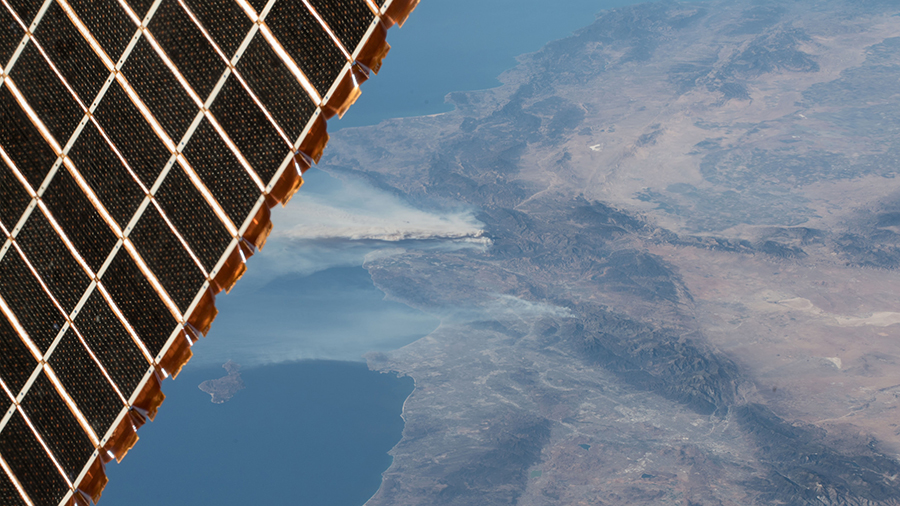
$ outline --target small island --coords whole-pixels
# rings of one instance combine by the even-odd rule
[[[230,360],[221,366],[229,373],[226,376],[216,379],[204,381],[197,387],[201,390],[211,395],[211,401],[217,404],[221,404],[229,400],[239,391],[246,388],[240,374],[240,365]]]

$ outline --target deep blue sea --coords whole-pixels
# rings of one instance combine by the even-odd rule
[[[400,440],[402,429],[401,406],[412,389],[412,380],[368,371],[364,362],[311,360],[261,364],[299,358],[285,343],[312,336],[324,343],[345,342],[349,346],[369,334],[399,347],[431,331],[437,323],[433,318],[385,299],[361,267],[331,267],[316,273],[294,274],[270,282],[267,288],[238,286],[229,296],[219,299],[221,314],[208,338],[195,346],[195,359],[176,380],[163,382],[167,398],[156,421],[140,429],[140,441],[121,464],[108,465],[109,482],[100,505],[110,506],[251,505],[359,506],[378,490],[382,473],[392,462],[386,452]],[[484,89],[499,85],[496,76],[515,65],[515,55],[533,51],[592,22],[597,11],[640,2],[625,0],[567,0],[563,3],[528,0],[423,0],[403,29],[392,29],[388,39],[393,47],[380,74],[364,84],[362,97],[342,120],[328,123],[333,134],[342,128],[375,124],[387,118],[423,115],[449,111],[443,97],[451,91]],[[200,382],[225,375],[220,364],[231,358],[240,363],[243,356],[250,361],[241,372],[247,387],[224,404],[211,404],[209,395],[196,388]],[[265,251],[250,260],[250,269],[265,267]],[[313,173],[302,191],[313,191],[317,179]],[[387,335],[395,327],[397,336]]]
[[[413,380],[369,371],[363,362],[302,361],[254,368],[241,372],[246,387],[225,404],[211,404],[209,395],[196,388],[201,381],[225,375],[223,368],[188,368],[174,381],[166,381],[166,399],[156,421],[140,429],[140,440],[120,465],[108,465],[109,483],[100,504],[140,506],[255,505],[288,505],[331,506],[362,505],[380,486],[380,473],[392,463],[387,451],[400,439],[403,423],[400,414],[403,402],[413,389]]]

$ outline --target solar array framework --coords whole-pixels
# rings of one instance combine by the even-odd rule
[[[286,202],[302,183],[302,172],[319,158],[327,140],[324,120],[347,109],[359,95],[358,84],[377,71],[389,47],[385,41],[387,27],[404,21],[418,0],[0,0],[0,226],[5,238],[0,253],[0,501],[7,505],[89,504],[98,499],[106,481],[103,464],[123,457],[137,440],[136,429],[154,416],[163,398],[160,380],[177,373],[191,356],[190,345],[207,332],[215,316],[214,295],[231,288],[244,271],[246,258],[262,247],[270,229],[269,208]]]

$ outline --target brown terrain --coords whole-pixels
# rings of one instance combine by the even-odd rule
[[[339,132],[322,166],[338,177],[362,179],[430,212],[472,210],[492,243],[486,250],[397,250],[371,258],[365,266],[388,296],[442,318],[436,332],[395,352],[369,355],[369,367],[413,376],[417,387],[404,406],[406,427],[380,491],[368,504],[671,504],[694,505],[803,504],[900,505],[900,227],[900,5],[873,1],[653,3],[608,12],[570,38],[551,43],[502,76],[503,87],[450,95],[454,112]]]

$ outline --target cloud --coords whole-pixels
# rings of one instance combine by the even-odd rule
[[[474,217],[471,211],[459,211],[438,214],[414,208],[392,195],[356,181],[345,181],[336,186],[332,183],[316,192],[302,190],[286,210],[273,217],[275,224],[274,239],[340,239],[352,241],[369,240],[391,242],[410,240],[458,240],[482,243],[486,242],[482,225]],[[314,181],[307,186],[315,185]]]
[[[385,202],[390,205],[380,209],[349,209],[332,203],[311,199],[298,206],[297,215],[291,217],[292,224],[273,233],[276,239],[341,239],[351,241],[369,240],[373,241],[396,242],[407,240],[458,240],[485,243],[484,231],[470,214],[461,213],[438,215],[407,207],[395,202]]]
[[[490,244],[482,225],[470,210],[436,213],[415,208],[393,195],[359,181],[341,181],[313,168],[305,175],[306,183],[286,208],[274,208],[272,217],[274,229],[264,249],[251,259],[248,273],[240,283],[255,289],[278,277],[290,274],[309,274],[335,267],[362,265],[367,255],[380,251],[386,254],[407,249],[439,249],[484,248]]]

